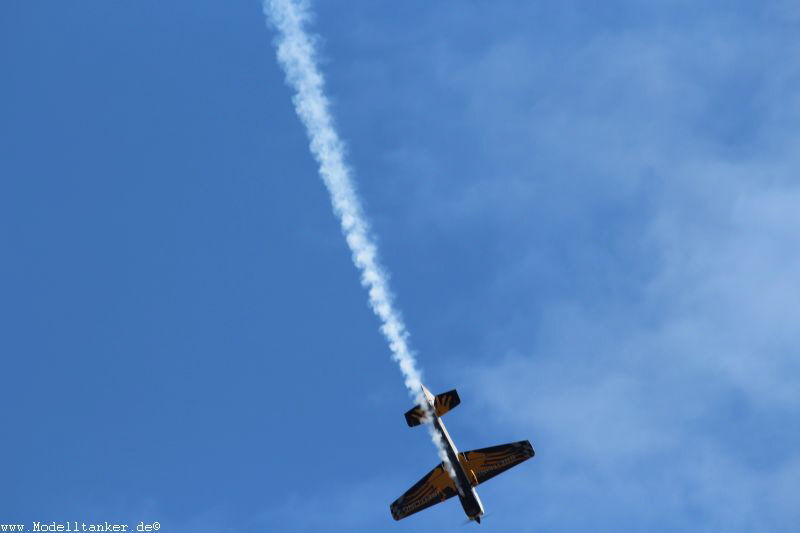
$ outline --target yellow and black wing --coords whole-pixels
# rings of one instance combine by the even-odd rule
[[[463,453],[465,467],[473,471],[478,484],[482,483],[491,478],[534,456],[535,452],[528,440],[468,451]]]
[[[399,520],[443,501],[457,494],[457,490],[452,480],[444,468],[442,463],[441,463],[395,501],[390,507],[393,518]]]

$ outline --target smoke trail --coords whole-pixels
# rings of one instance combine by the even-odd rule
[[[408,334],[403,320],[394,306],[386,274],[378,261],[376,245],[370,236],[369,228],[343,156],[343,145],[334,126],[323,89],[324,79],[316,64],[313,39],[304,29],[303,25],[308,19],[308,2],[304,0],[264,0],[264,13],[279,32],[277,40],[277,57],[285,72],[287,82],[294,90],[293,102],[297,113],[306,128],[312,154],[318,162],[320,175],[330,194],[334,212],[338,216],[355,264],[361,273],[361,282],[368,290],[370,306],[381,322],[381,330],[388,342],[393,358],[399,365],[409,392],[418,404],[427,406],[421,387],[421,375],[414,356],[407,343]],[[440,438],[431,425],[427,423],[431,436],[450,475],[454,475]]]

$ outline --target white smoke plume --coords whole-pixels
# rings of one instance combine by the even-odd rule
[[[335,128],[324,91],[324,80],[315,61],[314,39],[303,28],[309,16],[307,0],[263,0],[264,13],[278,31],[276,43],[278,60],[285,72],[288,85],[296,92],[293,98],[296,111],[306,129],[312,154],[319,164],[319,173],[329,192],[334,211],[341,223],[342,230],[352,254],[353,260],[361,274],[361,282],[368,290],[370,307],[381,320],[381,330],[389,344],[393,359],[399,366],[410,394],[419,405],[427,406],[421,387],[421,375],[415,358],[408,345],[408,332],[399,312],[395,309],[386,274],[378,260],[376,246],[370,235],[370,231],[350,175],[350,171],[344,160],[344,147]],[[454,475],[440,438],[431,424],[427,424],[429,431],[450,474]]]

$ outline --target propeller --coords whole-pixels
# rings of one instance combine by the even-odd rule
[[[478,519],[473,519],[471,518],[461,524],[463,526],[470,524],[468,523],[476,522],[480,524],[482,520],[491,515],[484,514],[480,516],[479,515]]]

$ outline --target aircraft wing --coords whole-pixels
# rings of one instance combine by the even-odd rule
[[[443,501],[457,494],[457,490],[452,480],[444,468],[442,463],[431,471],[393,503],[390,507],[393,518],[399,520]]]
[[[474,472],[479,484],[505,471],[534,456],[534,449],[528,440],[464,452],[465,466]]]

